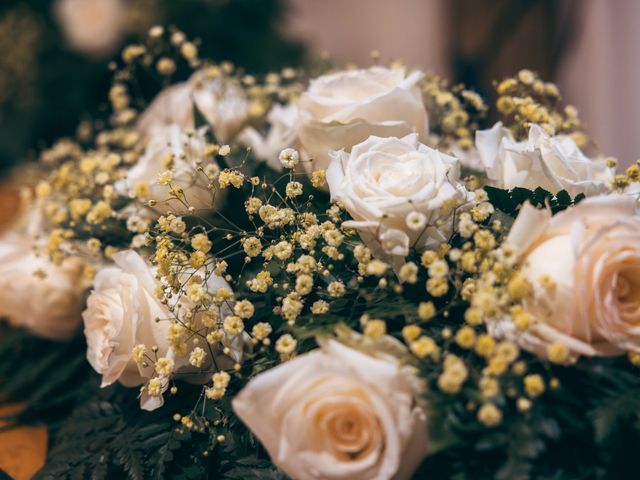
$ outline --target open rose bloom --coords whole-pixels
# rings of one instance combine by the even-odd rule
[[[330,160],[330,151],[344,149],[348,151],[351,147],[364,141],[371,136],[388,137],[400,137],[416,132],[424,141],[428,132],[428,119],[418,83],[423,77],[422,72],[413,72],[408,74],[402,69],[391,69],[380,67],[372,67],[365,70],[350,70],[322,76],[312,81],[308,89],[299,100],[300,119],[299,138],[302,149],[313,162],[303,164],[306,168],[316,170],[328,168]]]
[[[523,347],[544,356],[549,345],[559,342],[569,348],[571,360],[581,355],[600,356],[618,355],[628,351],[640,353],[640,218],[635,200],[630,196],[609,195],[590,198],[552,217],[549,211],[536,209],[529,205],[523,207],[507,239],[521,260],[522,274],[533,286],[533,295],[525,304],[526,310],[534,316],[534,325],[522,333],[515,333],[508,322],[499,322],[492,327],[497,331],[504,330],[515,336]]]
[[[274,462],[286,473],[296,479],[408,479],[426,453],[426,426],[424,414],[416,405],[411,383],[394,361],[371,357],[331,339],[320,349],[308,353],[256,377],[233,401],[234,410],[256,435],[269,452]]]
[[[538,125],[534,124],[530,126],[528,139],[521,141],[514,140],[510,132],[499,122],[489,129],[476,132],[476,141],[480,162],[491,183],[500,188],[509,189],[519,187],[534,190],[539,187],[553,193],[565,189],[572,197],[582,193],[588,196],[605,193],[613,178],[612,170],[601,160],[593,160],[585,156],[573,140],[565,135],[550,136]]]
[[[454,208],[465,202],[469,195],[460,179],[460,169],[458,160],[420,143],[417,134],[411,134],[401,138],[383,138],[373,136],[353,147],[351,154],[343,150],[332,153],[332,162],[327,172],[327,180],[333,200],[340,200],[354,220],[343,223],[345,227],[357,229],[368,246],[380,257],[404,258],[411,248],[435,248],[447,240],[452,231],[452,221],[449,217]],[[413,229],[407,222],[407,216],[415,213],[423,215],[425,226]]]

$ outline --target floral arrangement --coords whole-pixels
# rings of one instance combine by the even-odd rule
[[[575,108],[561,105],[559,90],[526,69],[496,84],[498,99],[493,110],[473,91],[398,64],[343,70],[324,65],[254,77],[228,63],[214,64],[199,57],[197,46],[182,36],[154,26],[145,42],[125,47],[108,94],[111,110],[108,123],[95,125],[90,139],[63,139],[41,154],[42,173],[21,220],[0,242],[0,314],[16,328],[4,334],[0,357],[3,396],[27,401],[16,422],[45,421],[51,430],[51,450],[39,478],[405,479],[410,478],[621,478],[635,467],[631,453],[640,438],[640,230],[637,200],[638,164],[616,174],[616,159],[603,157],[583,131]],[[148,106],[137,94],[140,75],[157,80],[164,89]],[[501,119],[490,128],[483,128],[490,110]],[[186,66],[194,71],[184,80],[175,74]]]

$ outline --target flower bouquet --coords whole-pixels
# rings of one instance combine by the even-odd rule
[[[14,422],[46,422],[51,434],[49,459],[37,478],[407,479],[412,478],[504,479],[627,478],[635,469],[632,452],[640,439],[640,228],[637,200],[639,165],[616,174],[616,159],[601,156],[582,129],[575,107],[561,105],[559,90],[528,70],[497,83],[496,124],[484,129],[489,108],[475,92],[398,64],[343,70],[324,65],[254,77],[228,63],[215,64],[199,57],[197,46],[179,33],[154,26],[144,42],[126,47],[114,71],[107,112],[79,139],[63,139],[41,154],[42,177],[25,197],[23,217],[0,241],[0,314],[16,327],[5,332],[0,351],[0,389],[5,399],[22,398],[26,406]],[[154,89],[160,91],[151,102],[144,101]]]

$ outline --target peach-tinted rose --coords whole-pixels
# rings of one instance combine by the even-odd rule
[[[413,387],[398,363],[390,359],[374,358],[330,339],[319,349],[298,357],[255,377],[233,400],[234,410],[260,440],[271,455],[272,461],[288,475],[299,480],[316,479],[408,479],[426,453],[426,428],[424,415],[415,402]]]
[[[614,194],[590,198],[552,217],[548,210],[538,210],[529,205],[523,207],[507,239],[520,258],[521,274],[532,284],[533,296],[524,302],[525,309],[534,316],[534,325],[523,333],[517,333],[504,322],[499,322],[492,328],[514,335],[525,348],[545,357],[549,344],[562,343],[569,349],[569,361],[580,355],[601,356],[618,355],[627,351],[640,352],[640,218],[637,213],[637,204],[633,197]]]

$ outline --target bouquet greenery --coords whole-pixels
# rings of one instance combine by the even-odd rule
[[[616,174],[616,160],[594,153],[573,106],[561,107],[558,89],[526,69],[497,84],[499,123],[482,129],[488,107],[475,92],[396,63],[342,71],[323,64],[306,71],[287,68],[261,76],[250,76],[232,64],[208,62],[181,32],[154,26],[144,42],[127,46],[113,74],[108,122],[90,125],[78,139],[63,139],[41,154],[42,176],[20,223],[0,241],[0,313],[11,325],[0,348],[3,397],[24,399],[26,407],[13,421],[46,423],[51,433],[49,459],[37,478],[147,478],[310,479],[497,478],[502,479],[629,478],[635,470],[632,452],[640,438],[640,218],[637,212],[638,164]],[[145,100],[154,81],[162,88],[150,103]]]

